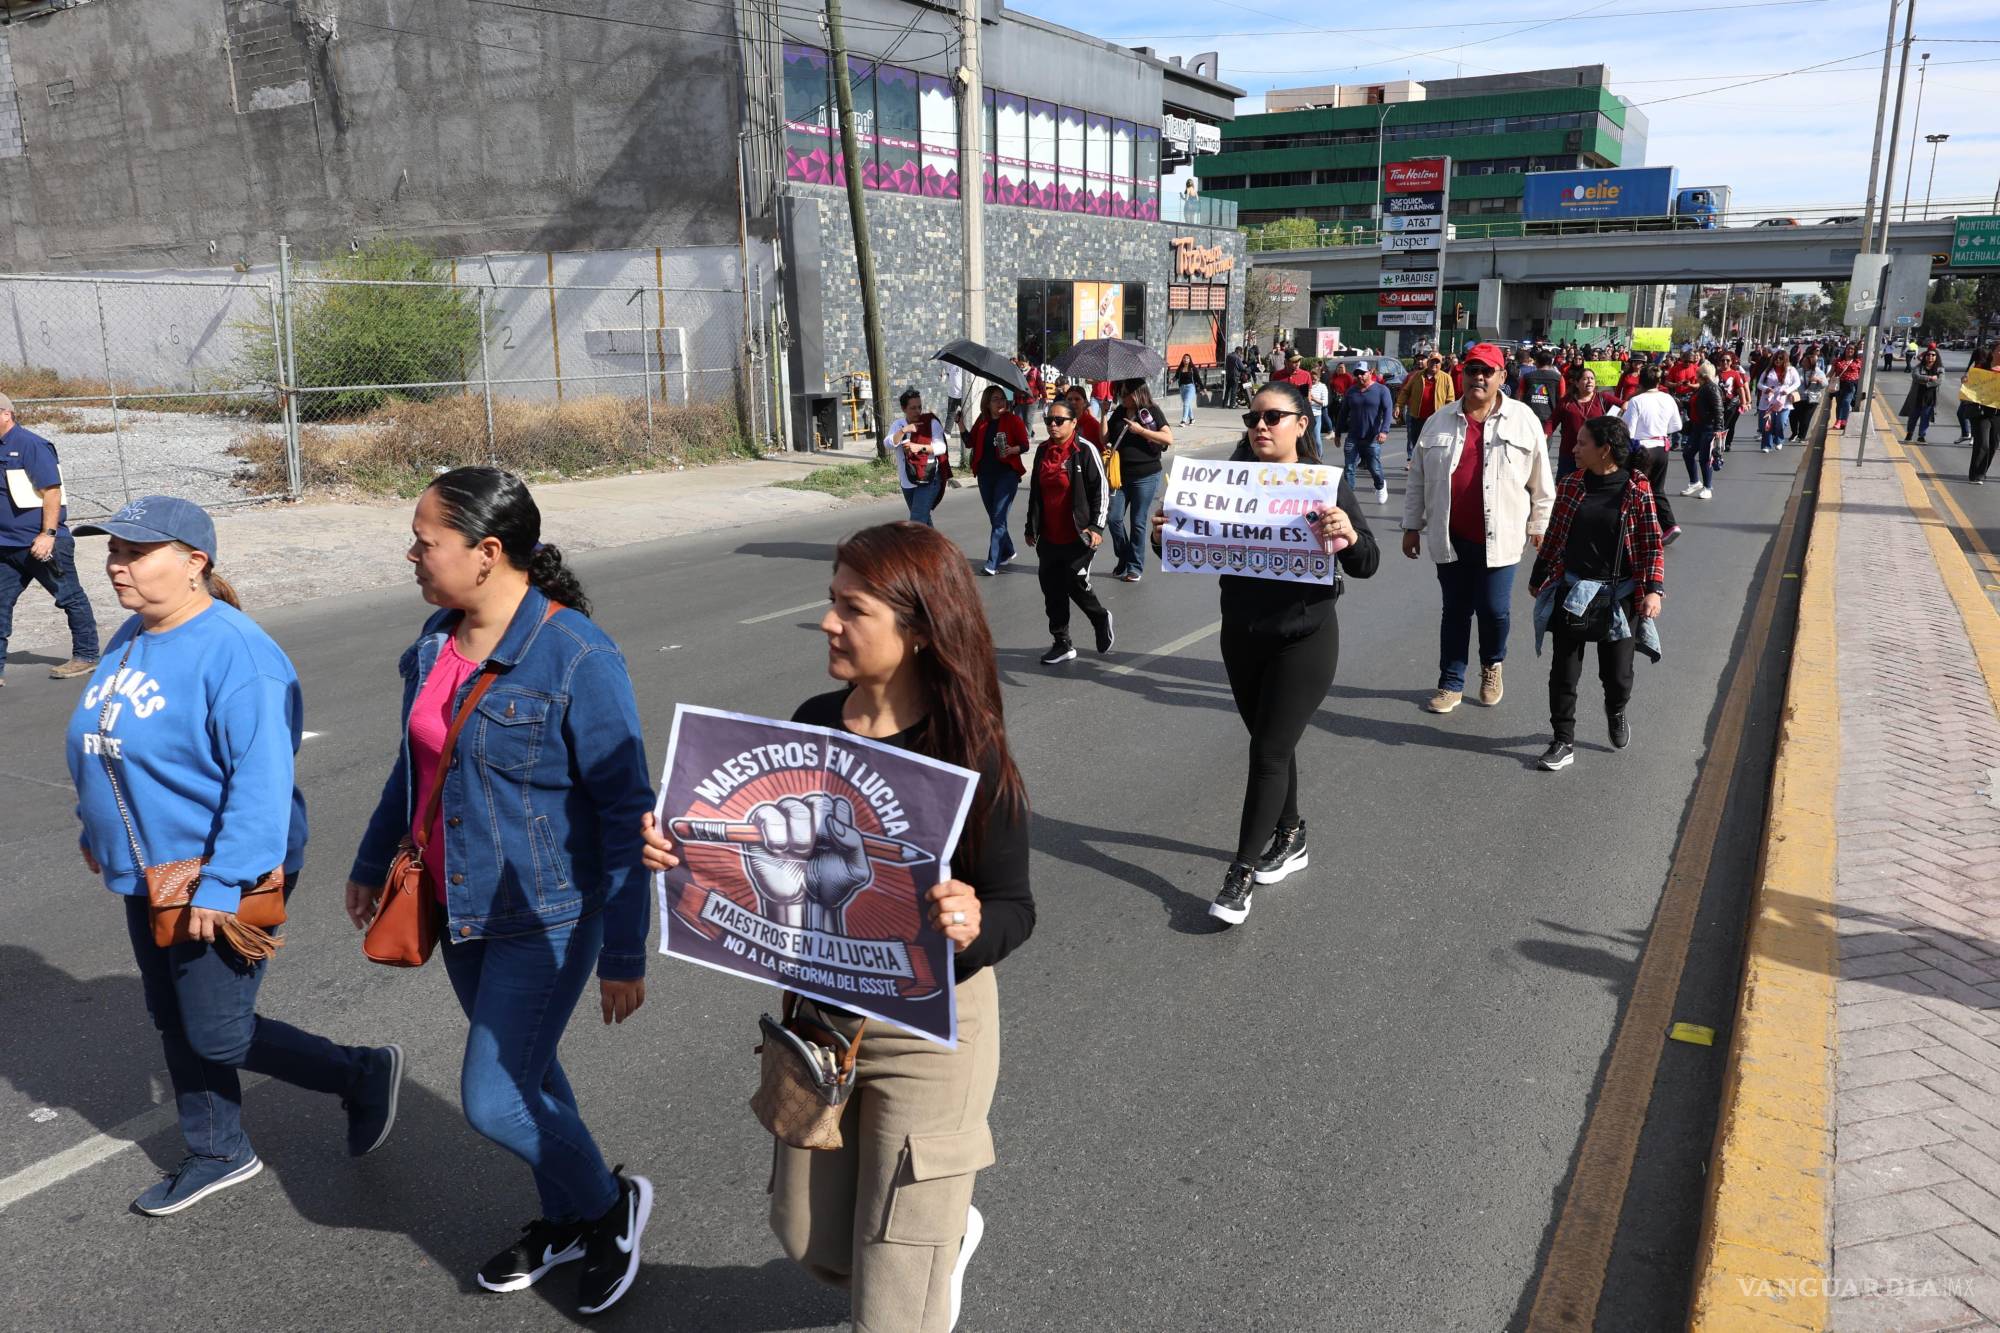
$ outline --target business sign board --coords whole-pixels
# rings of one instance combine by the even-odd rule
[[[1384,232],[1381,237],[1381,249],[1384,254],[1423,251],[1437,251],[1442,249],[1443,232]]]
[[[1657,167],[1532,173],[1525,176],[1521,216],[1528,222],[1607,218],[1662,217],[1671,215],[1676,188],[1677,167]]]
[[[1384,181],[1386,192],[1391,195],[1444,192],[1449,173],[1449,158],[1432,158],[1399,163],[1386,164],[1384,168]]]
[[[1407,194],[1389,195],[1384,206],[1385,213],[1389,215],[1443,215],[1445,211],[1445,196],[1442,191]]]
[[[1388,232],[1434,232],[1443,230],[1444,219],[1441,214],[1419,215],[1396,214],[1392,213],[1383,218],[1383,229]]]
[[[1956,219],[1949,263],[1954,267],[1985,267],[2000,266],[2000,215],[1961,216]]]
[[[1417,309],[1430,310],[1436,306],[1437,294],[1435,287],[1417,290],[1378,290],[1378,307],[1385,309]]]
[[[1382,290],[1403,289],[1434,289],[1438,286],[1439,271],[1433,267],[1405,269],[1383,269],[1378,276],[1378,288]]]
[[[1435,312],[1427,311],[1381,311],[1375,316],[1378,328],[1429,328],[1434,323]]]

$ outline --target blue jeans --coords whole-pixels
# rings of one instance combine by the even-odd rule
[[[1782,446],[1789,436],[1790,416],[1790,408],[1763,411],[1760,416],[1762,448],[1767,450]]]
[[[619,1189],[579,1113],[576,1098],[557,1059],[557,1047],[599,956],[605,927],[602,912],[545,932],[440,943],[448,977],[470,1024],[461,1073],[461,1095],[466,1120],[476,1131],[527,1162],[533,1172],[542,1216],[558,1222],[601,1217],[616,1201]]]
[[[1858,384],[1849,384],[1843,380],[1839,384],[1835,391],[1836,404],[1835,411],[1835,422],[1844,423],[1849,417]]]
[[[1150,541],[1149,523],[1153,506],[1163,482],[1164,473],[1155,473],[1149,476],[1126,480],[1120,490],[1125,511],[1109,524],[1118,563],[1113,575],[1144,572],[1146,552]]]
[[[930,480],[919,486],[902,488],[911,522],[933,526],[932,510],[942,495],[944,486],[940,460],[933,460]]]
[[[996,569],[1005,561],[1013,558],[1016,550],[1009,528],[1009,513],[1022,479],[1010,469],[1003,466],[982,468],[977,479],[981,499],[990,521],[990,533],[987,566]]]
[[[1473,622],[1477,617],[1480,664],[1495,665],[1505,660],[1510,620],[1511,593],[1516,566],[1487,567],[1483,545],[1450,538],[1457,560],[1435,566],[1443,600],[1440,634],[1440,690],[1463,691]]]
[[[1350,438],[1344,447],[1345,476],[1350,487],[1354,487],[1359,464],[1366,464],[1373,482],[1378,491],[1386,485],[1381,458],[1381,445],[1372,438],[1360,439]]]
[[[1935,404],[1926,406],[1909,416],[1906,421],[1906,438],[1922,441],[1927,434],[1930,424],[1934,418]]]
[[[1182,384],[1180,389],[1182,410],[1182,424],[1187,424],[1193,421],[1196,403],[1197,387],[1194,383]]]
[[[238,1071],[245,1069],[313,1091],[344,1096],[357,1092],[367,1068],[365,1049],[340,1045],[255,1012],[257,994],[268,963],[248,964],[228,946],[188,941],[162,948],[153,943],[150,906],[142,896],[125,897],[127,925],[149,1015],[160,1033],[182,1134],[190,1154],[231,1161],[246,1153],[250,1146],[241,1126],[241,1091]],[[287,899],[295,880],[288,878]]]
[[[1713,430],[1709,428],[1690,428],[1685,432],[1682,450],[1690,484],[1698,483],[1705,488],[1711,487],[1713,479]]]
[[[76,571],[74,539],[65,527],[57,533],[50,561],[34,560],[28,546],[0,546],[0,673],[4,673],[7,647],[16,602],[30,582],[38,583],[50,593],[67,618],[71,637],[71,657],[94,663],[99,658],[99,642],[94,614]]]

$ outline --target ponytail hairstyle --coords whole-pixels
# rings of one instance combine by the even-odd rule
[[[1023,813],[1027,807],[1025,787],[1008,745],[993,642],[980,595],[971,579],[967,560],[956,544],[930,526],[903,521],[866,528],[847,537],[836,548],[834,567],[852,572],[871,593],[893,609],[900,627],[929,645],[916,659],[930,708],[919,746],[928,756],[990,776],[979,784],[961,843],[967,863],[977,858],[988,816],[996,809]]]
[[[533,587],[554,602],[588,616],[592,607],[580,582],[564,562],[560,548],[540,541],[541,515],[528,489],[518,476],[492,466],[468,466],[454,469],[436,478],[428,488],[437,498],[445,521],[472,546],[490,537],[498,542],[509,564],[526,573]]]
[[[244,610],[232,583],[215,571],[213,564],[213,557],[202,551],[205,561],[201,576],[203,587],[207,594],[239,611]],[[172,546],[185,555],[196,554],[198,548],[176,540]]]
[[[1279,394],[1288,399],[1292,410],[1299,413],[1304,423],[1297,445],[1297,454],[1300,462],[1318,464],[1322,462],[1318,446],[1318,422],[1316,410],[1304,390],[1288,381],[1272,381],[1264,384],[1252,395],[1252,401],[1266,394]],[[1252,458],[1249,433],[1246,428],[1231,456],[1231,461],[1247,461]]]

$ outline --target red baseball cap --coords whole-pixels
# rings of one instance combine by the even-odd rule
[[[1506,359],[1501,349],[1492,343],[1482,342],[1466,349],[1461,360],[1466,363],[1480,362],[1496,370],[1505,369]]]

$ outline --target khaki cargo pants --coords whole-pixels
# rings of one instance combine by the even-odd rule
[[[995,1162],[987,1118],[996,1084],[999,1058],[997,988],[990,967],[957,986],[958,1047],[953,1051],[881,1022],[870,1023],[857,1058],[857,1086],[843,1114],[841,1150],[812,1152],[776,1143],[770,1222],[786,1253],[822,1282],[849,1289],[855,1333],[941,1333],[948,1328],[950,1276],[959,1254],[977,1171]],[[845,1016],[831,1021],[850,1037],[860,1020]]]

